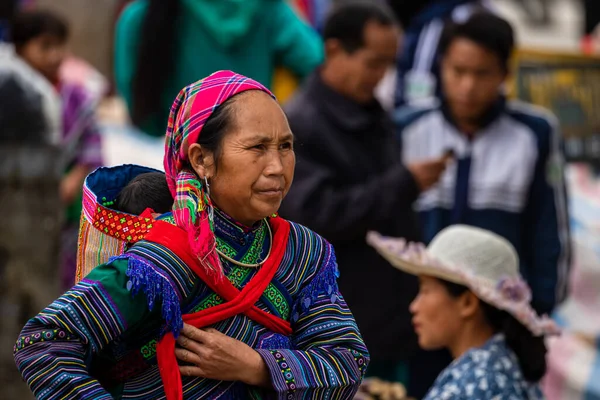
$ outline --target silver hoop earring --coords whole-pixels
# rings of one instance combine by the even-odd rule
[[[210,185],[209,185],[207,177],[205,175],[204,180],[204,182],[207,199],[207,203],[206,206],[207,208],[209,221],[211,226],[214,226],[214,210],[211,204],[210,191]]]
[[[205,175],[204,180],[205,188],[208,197],[210,198],[210,185],[209,185],[207,177]]]

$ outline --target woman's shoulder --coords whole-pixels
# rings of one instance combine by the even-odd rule
[[[503,373],[512,375],[515,370],[518,370],[518,364],[516,359],[512,353],[508,348],[502,335],[496,335],[486,342],[483,346],[471,349],[464,354],[456,363],[457,367],[464,369],[470,375],[479,376],[485,374]]]
[[[144,14],[148,8],[148,0],[136,0],[128,3],[123,9],[121,13],[120,17],[125,18],[137,17]]]
[[[326,253],[333,252],[333,247],[325,238],[308,228],[300,224],[287,220],[290,225],[290,233],[288,242],[288,246],[294,246],[294,248],[304,250],[300,253],[297,253],[298,256],[305,257],[314,257],[318,258]]]
[[[286,251],[286,257],[291,270],[296,276],[296,281],[302,285],[302,282],[307,282],[326,270],[334,270],[337,276],[337,264],[333,247],[328,241],[318,234],[306,227],[292,221],[288,221],[290,225],[290,231]]]
[[[136,32],[140,27],[148,8],[148,2],[145,0],[135,0],[126,6],[121,13],[117,21],[117,33],[121,35]]]
[[[523,397],[519,394],[530,390],[530,385],[524,382],[517,362],[506,346],[501,336],[495,336],[482,347],[471,349],[458,359],[441,374],[432,391],[433,398],[442,397],[448,392],[456,390],[461,392],[464,398],[475,398],[490,399],[494,398],[519,399]]]

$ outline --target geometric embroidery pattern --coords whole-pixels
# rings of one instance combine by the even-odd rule
[[[142,217],[116,211],[97,204],[96,210],[93,219],[93,226],[97,229],[106,234],[117,239],[125,241],[129,243],[134,243],[142,240],[153,226],[153,218]]]

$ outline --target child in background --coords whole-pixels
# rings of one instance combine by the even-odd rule
[[[62,288],[66,290],[72,286],[76,265],[77,236],[81,211],[81,201],[82,185],[86,176],[93,170],[102,165],[101,150],[101,137],[94,118],[95,104],[81,87],[60,81],[59,69],[67,54],[67,45],[69,34],[68,26],[62,19],[51,13],[43,11],[27,11],[16,16],[12,28],[11,36],[17,55],[39,72],[54,86],[62,101],[62,136],[60,141],[66,173],[60,185],[60,195],[67,209],[66,220],[62,235],[61,264]]]

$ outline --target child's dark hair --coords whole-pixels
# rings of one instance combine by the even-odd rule
[[[536,337],[522,324],[511,315],[506,312],[481,301],[482,310],[487,321],[492,327],[496,333],[503,333],[508,346],[516,355],[522,372],[525,379],[530,382],[539,382],[545,374],[547,366],[545,357],[547,350],[543,337]],[[449,294],[453,297],[458,297],[469,290],[467,287],[440,279],[440,281],[446,288]]]
[[[26,11],[16,15],[13,21],[11,33],[11,40],[15,47],[19,49],[33,39],[45,34],[53,36],[63,42],[67,41],[69,34],[68,24],[62,18],[55,14],[47,11]]]
[[[509,22],[500,17],[488,12],[481,11],[475,13],[463,23],[450,23],[445,27],[439,42],[438,53],[440,56],[444,56],[455,39],[463,38],[473,42],[496,54],[501,64],[505,71],[509,71],[509,62],[515,45],[514,32],[512,27]]]
[[[165,174],[160,172],[149,172],[138,175],[127,184],[121,191],[117,197],[116,202],[116,208],[120,211],[131,214],[138,215],[148,208],[154,209],[154,212],[162,214],[171,211],[173,204],[173,198],[169,190],[166,180]]]

